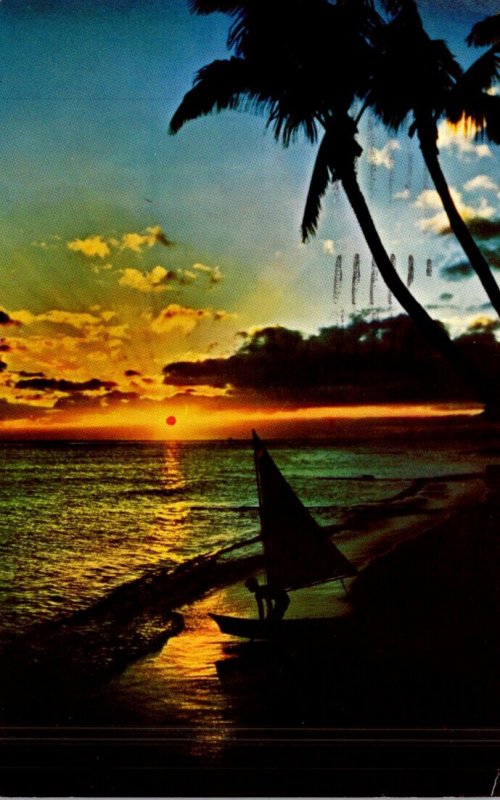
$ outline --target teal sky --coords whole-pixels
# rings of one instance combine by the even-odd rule
[[[285,150],[277,145],[259,117],[229,112],[190,123],[175,137],[167,135],[168,121],[201,65],[226,55],[227,18],[219,14],[199,18],[189,13],[186,0],[83,0],[76,4],[55,0],[2,0],[0,7],[0,89],[2,118],[0,190],[1,283],[0,308],[14,324],[5,326],[0,393],[5,418],[25,418],[28,406],[43,415],[67,395],[60,387],[38,392],[17,386],[20,372],[39,372],[52,381],[113,381],[118,392],[130,392],[162,403],[170,390],[162,385],[161,368],[170,360],[231,354],[239,344],[237,332],[275,323],[311,333],[369,305],[370,258],[342,193],[331,192],[326,199],[317,237],[307,247],[300,244],[299,226],[315,149],[301,142]],[[486,300],[474,278],[451,281],[441,273],[463,259],[450,237],[439,235],[439,212],[415,144],[402,135],[392,139],[378,126],[360,131],[365,150],[377,164],[360,163],[359,176],[388,251],[396,254],[398,266],[405,275],[409,254],[415,256],[415,294],[456,332],[471,322]],[[497,152],[445,134],[442,140],[442,165],[468,216],[500,217],[500,178]],[[494,10],[492,1],[444,3],[427,0],[420,6],[430,34],[445,38],[463,64],[477,55],[462,42],[473,23]],[[334,265],[338,254],[343,258],[344,285],[338,303],[332,301]],[[361,256],[361,279],[353,306],[350,280],[354,253]],[[387,306],[387,291],[378,280],[374,305]],[[80,400],[96,401],[106,389],[83,390]],[[424,275],[427,258],[433,259],[433,277]]]

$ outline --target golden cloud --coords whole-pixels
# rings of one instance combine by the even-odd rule
[[[118,283],[122,286],[128,287],[144,293],[172,290],[174,281],[180,285],[187,285],[194,282],[197,278],[196,274],[188,270],[168,270],[161,265],[157,265],[148,273],[132,268],[128,268],[124,269]]]
[[[79,252],[88,257],[98,257],[102,259],[109,255],[111,251],[108,244],[100,234],[83,239],[76,239],[67,243],[68,249],[75,252]]]
[[[129,338],[128,333],[128,324],[123,324],[121,325],[117,325],[104,329],[108,339],[122,339]]]
[[[37,323],[46,322],[58,325],[68,325],[77,330],[84,330],[97,325],[102,325],[102,318],[87,312],[74,312],[56,309],[51,310],[35,315],[28,310],[21,310],[13,312],[13,318],[25,325],[29,325]]]
[[[134,289],[144,293],[153,292],[164,291],[169,288],[168,283],[173,280],[176,276],[175,272],[168,270],[158,264],[148,273],[144,273],[139,270],[131,268],[124,269],[118,282],[119,285]]]
[[[89,364],[97,362],[106,364],[107,370],[112,370],[117,358],[120,363],[123,353],[124,339],[128,339],[126,325],[109,327],[91,327],[79,335],[57,334],[52,337],[32,335],[23,339],[9,339],[12,347],[11,368],[15,371],[26,371],[41,370],[48,375],[71,374],[73,379],[86,380],[89,376]]]
[[[52,309],[38,314],[34,314],[25,308],[11,313],[14,319],[19,323],[26,325],[31,325],[39,323],[50,323],[54,325],[62,325],[69,326],[79,331],[88,331],[93,328],[97,328],[102,327],[117,316],[115,311],[107,310],[100,310],[94,306],[92,309],[93,313],[85,312],[74,312],[58,309]]]
[[[219,283],[223,278],[223,276],[219,266],[211,267],[206,265],[202,263],[193,263],[193,269],[199,272],[207,274],[210,283],[213,284]]]
[[[144,233],[139,233],[133,232],[124,234],[119,245],[121,250],[127,249],[139,253],[143,247],[151,248],[158,243],[168,247],[173,244],[166,236],[159,226],[149,226]]]
[[[120,250],[129,250],[139,254],[143,248],[150,248],[157,244],[161,244],[167,247],[173,246],[173,242],[168,239],[162,229],[158,226],[149,226],[143,233],[131,232],[122,235],[121,239],[111,238],[106,239],[101,235],[90,236],[85,239],[76,239],[67,243],[67,248],[75,252],[80,252],[84,255],[90,258],[97,257],[103,259],[111,254],[111,246]],[[112,269],[112,264],[108,264],[98,269]]]
[[[120,249],[124,250],[127,249],[139,253],[144,245],[151,248],[156,242],[156,238],[150,234],[143,234],[131,232],[123,235],[120,245]]]
[[[101,311],[100,314],[101,318],[106,322],[110,321],[112,319],[116,316],[117,316],[116,311],[106,310],[105,311]]]

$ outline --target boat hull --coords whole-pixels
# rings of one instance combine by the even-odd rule
[[[345,628],[345,620],[341,618],[317,618],[287,619],[279,621],[262,620],[213,614],[208,614],[216,623],[222,633],[242,638],[256,640],[294,640],[308,638],[314,638],[335,635]]]

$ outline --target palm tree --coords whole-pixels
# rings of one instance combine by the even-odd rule
[[[186,122],[223,109],[251,110],[264,113],[276,139],[287,146],[301,133],[311,142],[316,142],[319,128],[325,131],[318,153],[308,194],[302,229],[304,240],[315,232],[322,198],[328,186],[335,181],[341,182],[375,261],[389,289],[435,348],[451,363],[467,385],[472,383],[481,399],[488,405],[493,399],[490,384],[471,364],[465,363],[443,327],[433,319],[411,294],[399,276],[382,244],[357,180],[356,163],[363,150],[357,140],[357,126],[349,112],[355,98],[366,96],[372,55],[369,42],[380,23],[370,0],[339,0],[334,6],[327,0],[267,0],[192,0],[193,11],[203,14],[221,11],[233,16],[227,47],[235,53],[230,59],[213,61],[198,72],[193,87],[185,96],[171,120],[170,131],[175,134]],[[332,75],[342,75],[342,80],[332,80]]]
[[[339,131],[340,124],[334,119],[329,125],[321,142],[314,167],[302,223],[303,240],[307,240],[316,230],[322,199],[329,185],[337,180],[341,182],[377,266],[387,286],[435,350],[441,354],[462,378],[467,386],[472,384],[491,415],[496,415],[496,391],[482,373],[460,353],[442,325],[434,320],[416,299],[401,279],[380,238],[357,180],[356,161],[362,151],[355,138],[356,129],[354,120],[347,118]]]
[[[491,46],[500,42],[500,13],[485,18],[474,25],[472,30],[467,39],[467,43],[472,46]]]
[[[367,100],[387,127],[397,132],[409,115],[414,118],[408,132],[412,135],[416,132],[423,157],[446,213],[452,230],[484,288],[496,312],[500,315],[500,289],[483,254],[474,240],[453,199],[440,165],[438,145],[438,121],[443,118],[455,124],[462,123],[472,131],[496,143],[500,143],[500,98],[487,93],[498,75],[500,61],[498,40],[464,73],[443,41],[430,39],[425,31],[414,0],[385,0],[386,7],[397,12],[395,17],[380,29],[376,38],[376,49],[378,54]],[[493,18],[476,27],[470,41],[485,41],[486,36],[495,37]],[[498,20],[495,31],[498,37]]]

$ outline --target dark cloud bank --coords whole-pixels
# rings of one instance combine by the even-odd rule
[[[500,218],[491,220],[483,217],[474,217],[467,221],[467,225],[473,237],[477,239],[481,242],[485,242],[500,238]],[[441,231],[441,235],[450,235],[452,232],[450,227],[446,227]]]
[[[473,389],[461,383],[443,360],[432,352],[406,315],[371,322],[358,318],[345,328],[329,327],[308,338],[299,332],[278,327],[268,327],[244,338],[238,352],[226,359],[208,359],[197,362],[176,362],[165,365],[164,383],[184,388],[204,384],[220,388],[230,385],[235,398],[255,399],[261,397],[276,404],[285,403],[290,406],[348,403],[375,403],[474,399]],[[489,375],[500,375],[500,347],[494,335],[496,324],[474,326],[456,341],[458,347]]]
[[[0,309],[0,325],[9,326],[19,326],[20,324],[19,322],[14,320],[4,311]]]
[[[472,387],[461,383],[445,362],[431,351],[406,314],[394,317],[369,321],[359,316],[343,327],[323,328],[318,334],[307,337],[299,331],[278,327],[266,327],[250,335],[242,334],[238,351],[228,358],[213,358],[195,362],[172,362],[164,367],[164,383],[177,388],[176,398],[182,396],[186,404],[200,404],[200,386],[220,388],[231,387],[227,396],[203,398],[203,406],[215,410],[246,406],[281,409],[290,409],[323,405],[466,401],[476,399]],[[57,390],[65,395],[57,400],[52,410],[63,412],[91,409],[105,413],[108,408],[130,403],[158,405],[171,401],[147,401],[134,391],[119,391],[115,382],[96,379],[80,382],[46,377],[39,373],[19,373],[15,388],[35,392],[37,401]],[[490,376],[500,376],[500,347],[495,336],[500,321],[475,323],[456,343],[465,355]],[[24,403],[15,405],[4,401],[0,403],[0,419],[47,414],[47,409],[36,409]],[[6,369],[5,362],[0,360],[0,372]],[[135,376],[136,370],[127,370],[128,376]],[[19,400],[27,400],[26,396],[20,395]]]
[[[490,220],[479,217],[475,217],[468,221],[467,225],[472,235],[478,242],[489,266],[494,269],[500,269],[500,219]],[[441,277],[450,281],[458,281],[472,277],[475,274],[470,265],[467,261],[460,261],[453,264],[445,266],[440,270]],[[448,226],[441,233],[445,235],[451,234],[451,230]]]
[[[32,377],[25,379],[23,378],[16,383],[16,388],[23,389],[32,389],[40,391],[57,391],[69,393],[84,391],[96,391],[102,389],[109,391],[117,385],[114,381],[103,381],[94,378],[84,382],[75,382],[63,379],[50,379],[43,377]]]

